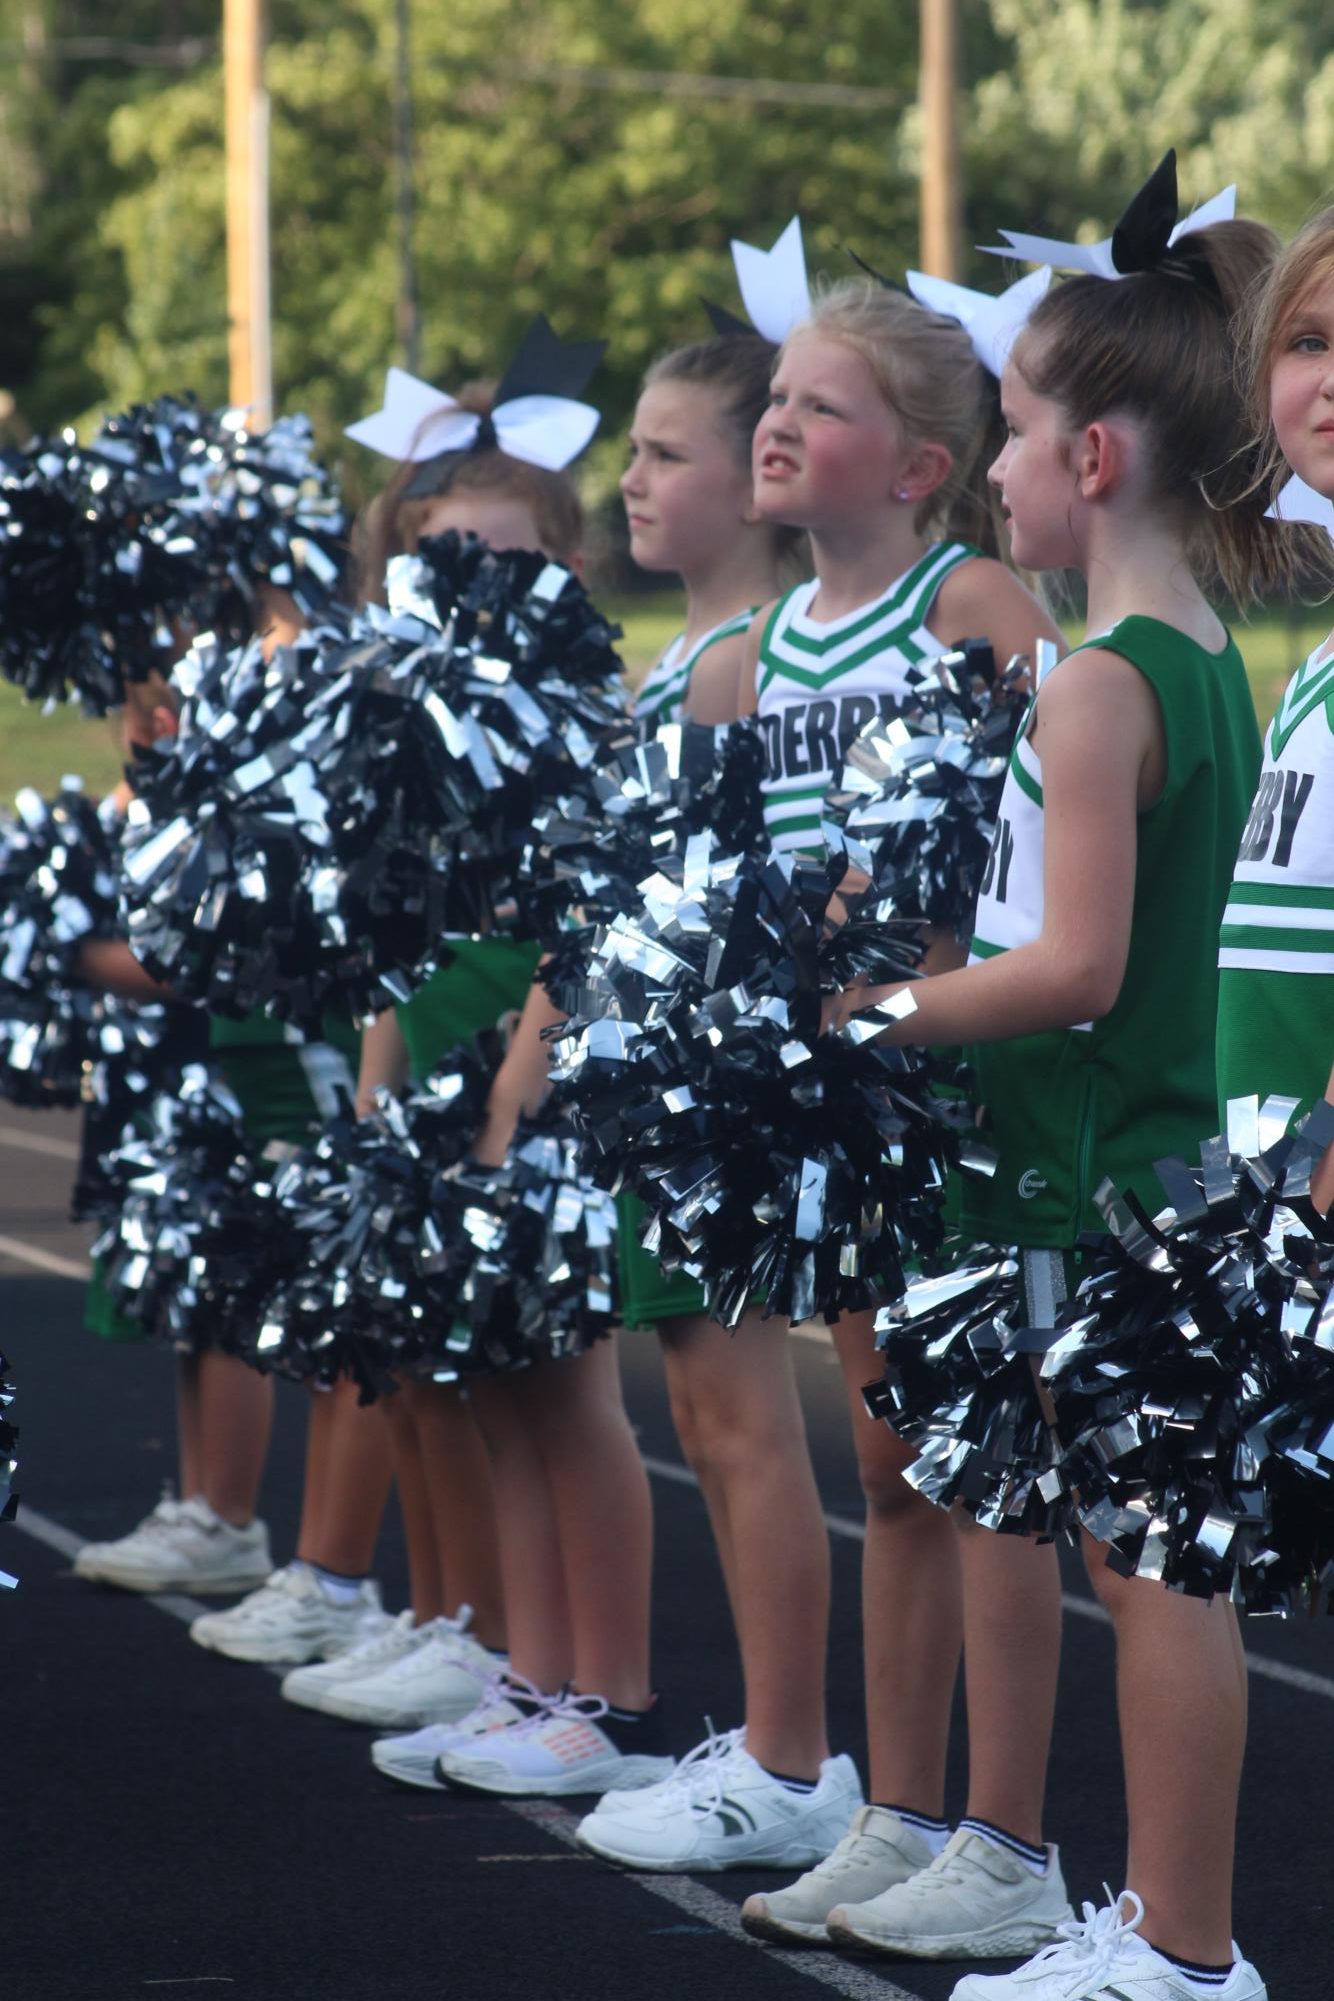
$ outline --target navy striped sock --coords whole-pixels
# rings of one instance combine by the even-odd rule
[[[950,1829],[947,1821],[895,1803],[874,1801],[873,1804],[895,1814],[899,1819],[919,1832],[935,1856],[943,1850],[950,1836]]]
[[[1045,1846],[1032,1844],[993,1823],[974,1816],[967,1816],[959,1822],[959,1831],[966,1830],[976,1834],[996,1847],[1014,1854],[1035,1874],[1046,1875],[1048,1860]]]
[[[1153,1950],[1162,1958],[1183,1974],[1190,1983],[1203,1995],[1215,1993],[1225,1985],[1233,1971],[1233,1965],[1215,1966],[1189,1961],[1167,1951],[1163,1948],[1155,1946]]]

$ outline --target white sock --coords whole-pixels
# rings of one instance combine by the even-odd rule
[[[960,1831],[965,1830],[976,1835],[997,1849],[1015,1856],[1036,1876],[1046,1876],[1048,1867],[1047,1848],[1025,1841],[993,1823],[967,1815],[959,1824]]]

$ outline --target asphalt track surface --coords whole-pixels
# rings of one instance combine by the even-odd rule
[[[170,1360],[150,1347],[107,1347],[80,1332],[81,1272],[88,1234],[64,1221],[76,1127],[70,1117],[0,1112],[0,1343],[17,1382],[23,1504],[18,1525],[0,1532],[0,1567],[20,1575],[19,1589],[0,1598],[0,1995],[11,2001],[455,2001],[681,2001],[815,2001],[822,1992],[868,2001],[944,2001],[960,1968],[773,1950],[744,1938],[735,1911],[747,1892],[784,1879],[756,1872],[700,1877],[623,1875],[572,1849],[573,1805],[503,1804],[396,1789],[371,1772],[366,1733],[282,1703],[274,1675],[199,1650],[183,1630],[192,1604],[91,1588],[71,1576],[69,1557],[80,1540],[119,1534],[150,1507],[174,1464]],[[1313,1625],[1252,1624],[1252,1730],[1241,1830],[1236,1932],[1267,1978],[1271,2001],[1329,2001],[1331,1994],[1331,1786],[1334,1781],[1334,1629]],[[739,1676],[703,1504],[677,1453],[652,1340],[623,1341],[628,1399],[652,1473],[657,1515],[656,1674],[683,1750],[701,1735],[706,1713],[722,1728],[739,1719]],[[1048,1819],[1076,1902],[1120,1881],[1123,1837],[1109,1635],[1074,1565]],[[841,1391],[828,1346],[803,1339],[797,1351],[834,1554],[831,1741],[864,1759],[858,1664],[858,1502]],[[283,1393],[262,1506],[279,1560],[291,1551],[299,1503],[302,1393]],[[406,1569],[392,1512],[382,1535],[379,1571],[390,1607],[405,1602]],[[964,1768],[956,1759],[949,1808],[962,1808]]]

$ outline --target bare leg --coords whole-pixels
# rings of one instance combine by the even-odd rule
[[[748,1749],[766,1768],[813,1780],[828,1752],[825,1721],[825,1684],[830,1586],[829,1544],[810,1458],[786,1325],[751,1313],[732,1335],[704,1318],[674,1323],[662,1330],[674,1418],[683,1452],[699,1478],[713,1520],[742,1656]]]
[[[506,1646],[506,1625],[490,1461],[470,1403],[457,1387],[426,1382],[407,1383],[400,1395],[407,1402],[415,1430],[439,1568],[441,1609],[453,1617],[463,1603],[472,1607],[474,1632],[484,1645],[501,1650]]]
[[[411,1604],[416,1625],[424,1625],[445,1612],[442,1570],[416,1426],[402,1392],[382,1398],[378,1405],[388,1426],[394,1472],[408,1558]]]
[[[543,1691],[555,1691],[574,1676],[574,1653],[561,1552],[553,1503],[543,1463],[515,1397],[515,1378],[503,1374],[471,1386],[469,1395],[490,1461],[511,1668]]]
[[[703,1449],[703,1431],[706,1415],[707,1376],[693,1364],[699,1345],[708,1339],[709,1330],[728,1338],[707,1316],[690,1316],[662,1323],[658,1327],[674,1429],[683,1454],[696,1477],[706,1505],[738,1643],[741,1644],[741,1606],[737,1582],[734,1538],[728,1510],[727,1489],[719,1468]]]
[[[237,1527],[247,1526],[254,1517],[271,1434],[274,1383],[233,1356],[209,1350],[197,1357],[195,1391],[197,1414],[196,1445],[199,1463],[198,1490],[223,1519]]]
[[[1126,1882],[1144,1902],[1143,1935],[1154,1944],[1185,1959],[1224,1966],[1231,1961],[1231,1904],[1236,1814],[1247,1722],[1246,1677],[1234,1610],[1223,1599],[1205,1602],[1162,1589],[1148,1580],[1124,1579],[1106,1568],[1103,1550],[1086,1542],[1085,1555],[1098,1596],[1113,1618],[1117,1642],[1118,1697],[1130,1833]]]
[[[330,1391],[311,1395],[309,1412],[305,1485],[296,1556],[345,1576],[360,1577],[370,1573],[392,1473],[389,1436],[376,1409],[358,1406],[356,1384],[343,1379]]]
[[[832,1330],[848,1390],[859,1473],[868,1511],[863,1563],[863,1636],[870,1758],[870,1798],[878,1803],[906,1806],[934,1816],[943,1813],[945,1769],[952,1701],[962,1642],[960,1539],[951,1517],[917,1494],[901,1476],[916,1454],[866,1413],[860,1391],[880,1373],[871,1315],[844,1316]]]
[[[966,1681],[969,1730],[969,1811],[1036,1845],[1042,1838],[1042,1814],[1059,1670],[1062,1619],[1060,1579],[1055,1547],[1024,1538],[997,1535],[959,1513],[955,1518],[962,1562]]]
[[[200,1420],[200,1375],[198,1354],[183,1354],[176,1359],[176,1401],[178,1448],[178,1490],[182,1500],[203,1494],[203,1449]]]
[[[614,1337],[575,1359],[540,1363],[514,1377],[514,1393],[544,1466],[558,1533],[573,1646],[573,1678],[577,1687],[628,1709],[644,1709],[650,1701],[649,1650],[652,1514],[647,1478],[624,1408]]]

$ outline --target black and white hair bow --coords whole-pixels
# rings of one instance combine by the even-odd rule
[[[1013,345],[1034,307],[1050,286],[1052,271],[1048,264],[1012,284],[998,297],[910,269],[906,276],[907,289],[918,302],[938,314],[958,320],[969,336],[978,361],[999,380]]]
[[[493,444],[509,456],[552,470],[562,470],[587,447],[599,423],[599,411],[578,399],[605,352],[605,341],[562,343],[544,316],[539,315],[526,333],[497,390],[489,417],[461,407],[456,399],[394,366],[387,371],[382,408],[346,428],[345,435],[385,457],[426,466],[442,457]]]
[[[723,335],[756,334],[778,346],[811,311],[811,298],[799,217],[793,217],[768,252],[735,239],[731,243],[735,270],[748,322],[707,301],[703,302],[716,330]]]
[[[1170,150],[1128,205],[1111,237],[1093,244],[1079,244],[1002,229],[1003,245],[978,247],[988,254],[1009,257],[1113,280],[1144,271],[1172,268],[1171,250],[1188,236],[1214,223],[1233,220],[1236,210],[1236,186],[1230,185],[1179,222],[1175,150]]]

